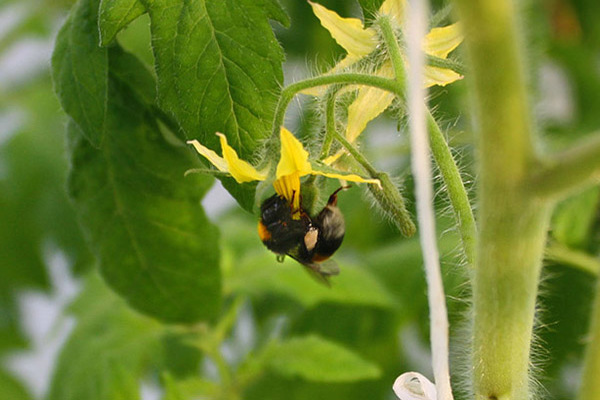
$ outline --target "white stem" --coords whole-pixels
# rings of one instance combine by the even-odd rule
[[[428,298],[430,313],[430,336],[432,351],[434,377],[438,400],[452,400],[448,360],[448,322],[444,291],[441,276],[438,250],[436,240],[435,218],[433,204],[432,172],[426,123],[426,90],[423,84],[423,75],[425,59],[421,44],[427,30],[428,0],[412,0],[407,14],[408,64],[407,79],[409,122],[412,150],[411,162],[415,185],[417,205],[417,217],[420,230],[420,241],[423,252],[428,288]]]

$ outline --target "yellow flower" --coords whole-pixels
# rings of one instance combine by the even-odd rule
[[[315,15],[319,18],[323,27],[327,29],[338,44],[346,50],[347,56],[333,68],[332,72],[338,71],[351,65],[375,50],[378,44],[376,32],[370,27],[365,28],[360,20],[355,18],[342,18],[336,13],[316,3],[310,2]],[[393,94],[374,87],[360,87],[357,97],[349,107],[348,112],[348,121],[345,136],[350,143],[354,142],[369,122],[378,116],[389,107],[394,98]],[[422,46],[424,52],[429,55],[444,59],[462,42],[463,37],[458,23],[444,27],[432,29],[425,37]],[[443,86],[463,78],[453,70],[430,66],[426,66],[424,73],[424,86],[428,87],[436,85]],[[406,0],[385,0],[378,12],[392,17],[399,25],[403,22]],[[376,72],[379,77],[394,78],[394,72],[389,60],[381,65]],[[329,157],[324,162],[329,165],[335,161],[344,153],[340,152]],[[322,93],[322,89],[304,92],[308,94],[318,95]]]
[[[286,128],[282,127],[280,132],[281,144],[281,155],[276,171],[276,178],[273,184],[276,192],[288,200],[293,206],[293,210],[300,211],[300,178],[310,174],[356,182],[379,184],[378,179],[366,179],[354,174],[345,174],[325,172],[314,168],[309,160],[309,154],[304,148],[299,140]],[[220,171],[228,173],[239,183],[254,181],[262,181],[267,179],[268,175],[267,171],[259,171],[249,163],[239,158],[236,152],[228,143],[225,135],[217,133],[219,137],[223,156],[219,156],[212,150],[202,145],[196,140],[191,140],[186,143],[193,145],[197,152],[203,156]]]

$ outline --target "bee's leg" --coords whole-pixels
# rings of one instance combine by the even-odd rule
[[[336,206],[337,204],[337,193],[342,190],[345,190],[351,188],[351,185],[346,185],[348,186],[342,186],[333,192],[330,196],[327,204],[330,205]]]

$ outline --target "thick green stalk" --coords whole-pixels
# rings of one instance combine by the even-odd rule
[[[585,355],[582,378],[582,382],[578,396],[578,400],[596,400],[600,398],[600,385],[598,378],[600,375],[600,278],[596,285],[596,291],[591,324],[588,338],[588,342]]]
[[[517,25],[518,9],[514,0],[455,0],[464,29],[474,95],[474,103],[478,148],[479,204],[478,208],[479,234],[473,281],[473,385],[477,400],[524,400],[529,398],[529,359],[538,283],[551,206],[548,202],[536,199],[523,189],[524,182],[528,181],[529,168],[534,164],[531,127],[524,69],[522,44]]]

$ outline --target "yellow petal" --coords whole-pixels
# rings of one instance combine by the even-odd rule
[[[435,85],[444,86],[451,83],[463,78],[463,76],[459,74],[452,70],[427,66],[429,67],[425,67],[424,79],[424,83],[425,87],[430,87]]]
[[[303,147],[300,141],[288,130],[284,127],[281,127],[280,137],[281,145],[281,157],[277,167],[276,174],[276,179],[298,172],[300,177],[309,174],[312,169],[308,160],[309,154]]]
[[[394,17],[398,23],[402,24],[403,22],[405,6],[406,6],[406,0],[385,0],[379,9],[379,12],[386,15]]]
[[[212,150],[202,145],[196,140],[191,140],[186,142],[193,145],[197,152],[203,156],[220,171],[225,172],[229,172],[228,166],[226,162],[223,158],[219,156]]]
[[[326,158],[322,160],[322,163],[329,166],[330,165],[331,165],[339,159],[345,152],[344,150],[339,150],[339,151],[332,155],[327,157]]]
[[[363,24],[361,20],[354,18],[343,18],[333,11],[329,10],[318,3],[309,2],[315,15],[319,18],[322,26],[328,30],[337,43],[345,49],[348,54],[354,55],[360,57],[365,56],[372,52],[376,46],[376,33],[374,29],[370,28],[363,28]]]
[[[220,138],[224,161],[227,163],[228,171],[237,182],[241,183],[258,180],[266,180],[266,173],[257,171],[254,167],[247,162],[239,158],[235,150],[227,144],[226,136],[221,133],[216,133]]]
[[[353,174],[348,174],[332,173],[316,170],[313,169],[312,174],[317,175],[325,176],[331,178],[354,182],[375,184],[379,186],[381,185],[379,179],[371,179],[363,178],[357,175]]]
[[[369,122],[378,116],[389,107],[395,96],[393,93],[372,87],[361,87],[356,98],[348,108],[348,119],[345,137],[350,143],[354,142]],[[385,77],[394,77],[394,72],[391,63],[387,60],[375,74]]]
[[[463,39],[462,31],[459,22],[445,27],[437,28],[432,29],[425,37],[423,44],[423,51],[428,54],[441,58],[446,58],[450,52],[456,48],[461,43]]]
[[[292,210],[296,211],[300,209],[300,175],[297,171],[289,175],[285,175],[275,180],[273,184],[276,193],[282,196],[288,200],[292,205]]]

